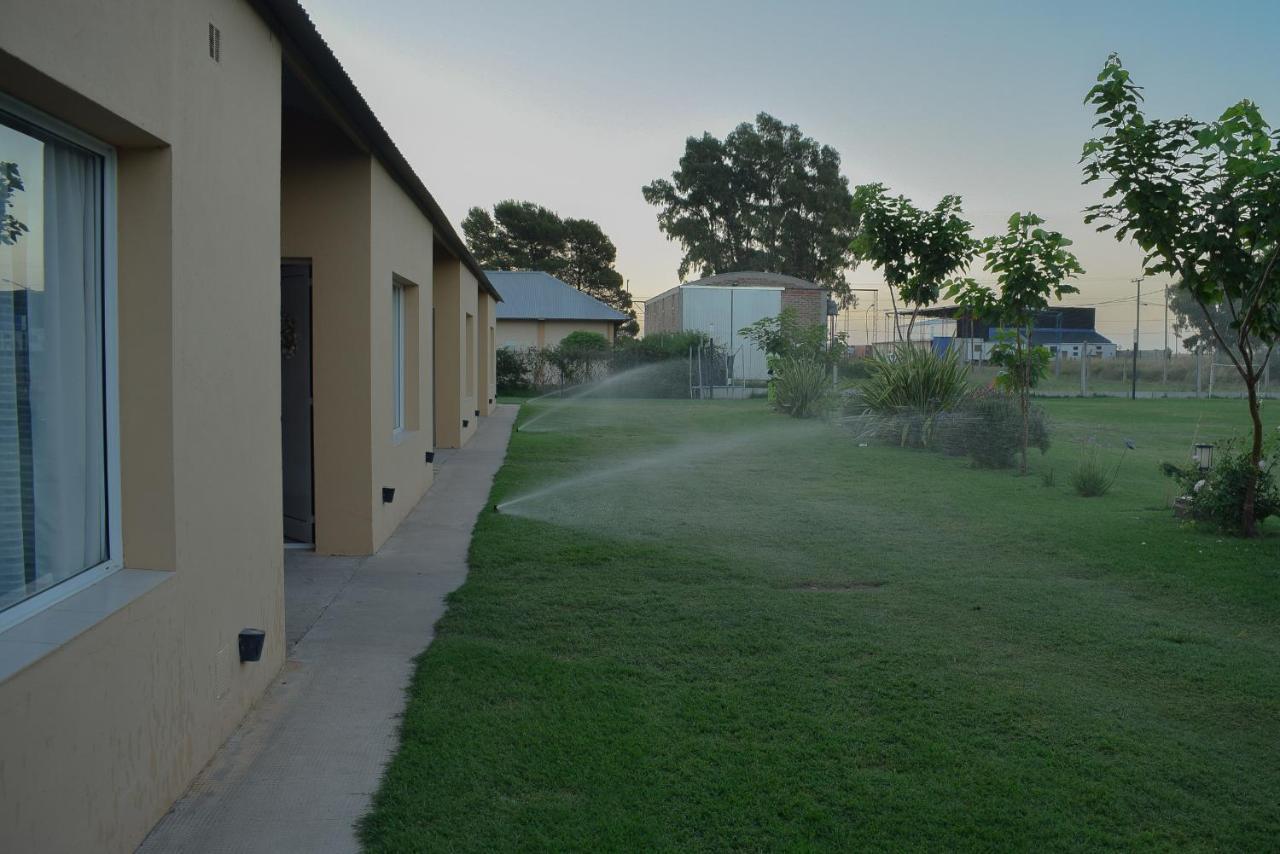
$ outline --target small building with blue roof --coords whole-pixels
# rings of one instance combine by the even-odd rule
[[[539,271],[486,271],[486,276],[503,298],[496,306],[497,347],[517,349],[554,346],[574,331],[595,332],[614,342],[619,326],[631,320],[629,316],[548,273]]]

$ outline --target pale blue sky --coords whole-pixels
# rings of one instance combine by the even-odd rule
[[[1130,297],[1139,255],[1084,226],[1079,211],[1097,192],[1081,186],[1077,158],[1092,121],[1082,99],[1108,53],[1116,50],[1147,91],[1150,114],[1213,116],[1242,97],[1254,98],[1274,121],[1280,121],[1280,65],[1273,40],[1280,31],[1280,2],[746,2],[457,2],[304,0],[316,23],[379,117],[456,225],[469,207],[511,197],[536,201],[567,215],[596,219],[619,247],[618,266],[637,298],[649,297],[675,284],[680,251],[663,237],[639,190],[644,183],[672,172],[687,136],[708,131],[720,136],[763,109],[839,150],[851,184],[878,180],[928,206],[944,193],[960,193],[981,234],[997,230],[1012,210],[1035,210],[1074,239],[1087,273],[1074,304]],[[1133,327],[1133,301],[1100,307],[1100,330],[1127,346]],[[1159,306],[1144,307],[1143,346],[1159,346],[1164,331]],[[879,276],[865,267],[849,274],[855,285],[875,285]]]

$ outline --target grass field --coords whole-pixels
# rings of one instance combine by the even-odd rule
[[[515,437],[493,490],[504,512],[481,514],[472,545],[472,570],[417,667],[402,742],[361,832],[369,850],[806,850],[1276,849],[1280,821],[1280,519],[1261,541],[1244,542],[1178,524],[1166,508],[1171,486],[1155,469],[1160,459],[1185,459],[1190,443],[1243,431],[1247,412],[1239,401],[1048,400],[1056,444],[1025,479],[929,453],[860,444],[835,426],[790,422],[756,402],[604,401],[566,405]],[[1124,437],[1135,439],[1111,495],[1083,500],[1066,485],[1082,437],[1097,437],[1117,462]],[[1055,488],[1035,474],[1054,468]]]

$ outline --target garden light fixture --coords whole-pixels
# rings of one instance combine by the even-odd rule
[[[265,639],[265,630],[253,628],[245,628],[238,633],[238,650],[241,663],[256,662],[261,660]]]
[[[1206,443],[1196,443],[1193,448],[1192,458],[1201,472],[1207,471],[1212,467],[1214,445]]]

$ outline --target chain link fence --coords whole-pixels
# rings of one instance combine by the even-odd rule
[[[1139,351],[1136,366],[1132,351],[1120,351],[1113,357],[1070,357],[1059,355],[1051,361],[1048,374],[1039,384],[1034,393],[1040,396],[1079,396],[1161,398],[1240,398],[1246,395],[1245,383],[1227,354],[1210,352],[1172,355],[1160,350]],[[1264,397],[1280,398],[1280,354],[1273,354],[1265,368],[1258,388]],[[1000,373],[998,367],[983,363],[972,363],[969,367],[974,384],[989,384]]]

